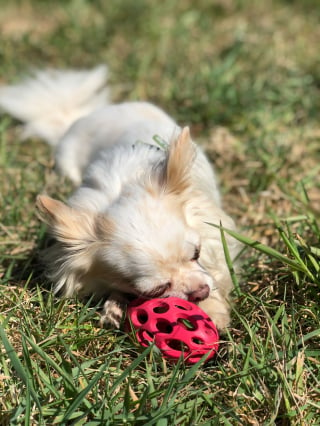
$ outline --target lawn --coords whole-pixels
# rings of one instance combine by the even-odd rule
[[[0,0],[0,84],[17,81],[33,67],[86,68],[105,62],[110,68],[110,83],[114,101],[147,99],[161,106],[183,124],[189,124],[194,138],[205,148],[219,175],[225,208],[239,225],[236,237],[244,242],[241,271],[235,280],[231,327],[222,339],[219,352],[213,361],[191,367],[183,364],[173,365],[165,361],[153,347],[143,349],[125,332],[99,329],[96,309],[76,300],[60,300],[53,297],[39,262],[39,251],[45,243],[45,228],[37,218],[34,205],[36,195],[44,191],[63,200],[71,192],[71,185],[53,173],[53,158],[49,148],[38,140],[19,141],[19,123],[5,115],[0,116],[0,295],[1,299],[0,322],[1,345],[0,366],[0,425],[23,425],[220,425],[320,425],[320,126],[319,122],[320,100],[320,5],[319,1],[191,0],[72,0]]]

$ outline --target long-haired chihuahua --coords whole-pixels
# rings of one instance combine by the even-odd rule
[[[212,168],[202,150],[192,141],[188,127],[181,129],[170,116],[157,107],[147,102],[130,102],[115,104],[109,102],[109,92],[106,86],[107,68],[100,66],[90,71],[63,71],[51,70],[39,71],[21,83],[0,88],[0,108],[24,122],[23,137],[40,137],[55,147],[56,169],[74,182],[76,188],[66,204],[45,195],[38,195],[37,204],[41,217],[47,224],[55,242],[44,254],[48,275],[54,284],[55,291],[67,297],[92,295],[105,301],[101,318],[104,325],[119,327],[125,306],[132,297],[142,296],[146,298],[176,296],[199,304],[221,330],[227,327],[230,319],[229,295],[233,287],[222,244],[220,230],[212,224],[234,229],[234,222],[222,209],[216,179]],[[228,238],[228,250],[234,258],[239,250],[239,245],[234,239]]]

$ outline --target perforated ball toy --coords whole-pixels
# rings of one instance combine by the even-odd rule
[[[167,298],[158,298],[149,300],[141,299],[136,300],[129,304],[127,312],[127,329],[133,329],[140,344],[146,346],[153,342],[160,350],[165,358],[176,362],[182,355],[186,363],[192,364],[198,362],[203,356],[209,352],[207,360],[213,357],[218,349],[219,336],[216,327],[212,321],[204,311],[196,305],[188,301],[174,297]]]

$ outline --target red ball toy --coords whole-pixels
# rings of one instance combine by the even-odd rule
[[[187,363],[193,364],[197,362],[206,354],[210,352],[206,360],[211,359],[219,348],[219,336],[215,325],[205,312],[195,304],[185,300],[175,297],[157,298],[149,300],[141,299],[137,299],[129,304],[127,312],[127,328],[132,328],[135,332],[137,339],[141,345],[146,346],[153,342],[160,350],[165,358],[171,360],[176,361],[182,356]]]

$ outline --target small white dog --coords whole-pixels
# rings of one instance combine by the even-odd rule
[[[213,170],[201,149],[192,142],[188,128],[180,129],[173,119],[154,105],[144,102],[132,102],[113,104],[108,103],[108,91],[105,87],[107,72],[105,67],[101,66],[91,71],[43,71],[17,85],[0,88],[0,108],[24,122],[24,137],[37,136],[56,146],[56,165],[59,172],[72,180],[78,187],[66,204],[44,195],[38,196],[37,205],[56,242],[46,253],[48,275],[55,285],[55,291],[69,297],[77,294],[83,296],[94,295],[105,300],[102,318],[102,324],[119,326],[125,305],[130,297],[143,296],[147,298],[175,296],[198,303],[208,314],[220,329],[227,327],[230,319],[228,298],[233,286],[226,262],[219,229],[212,227],[210,223],[234,229],[234,223],[221,208],[219,193]],[[228,239],[229,251],[234,258],[240,246],[234,239]]]

